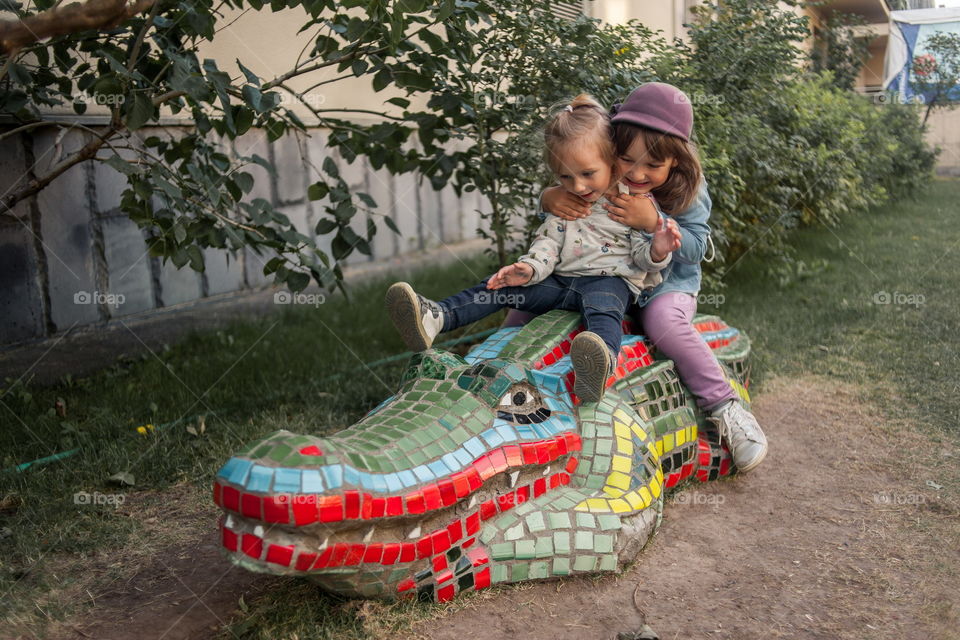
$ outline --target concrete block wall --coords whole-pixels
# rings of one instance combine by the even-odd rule
[[[126,178],[107,165],[88,162],[73,167],[37,195],[18,204],[14,216],[0,216],[0,346],[47,337],[79,327],[120,319],[217,295],[264,287],[273,280],[262,273],[263,265],[273,256],[246,249],[235,255],[212,249],[205,250],[205,271],[201,273],[149,256],[148,237],[118,209]],[[305,235],[311,235],[318,220],[325,215],[325,201],[310,202],[306,197],[307,186],[316,180],[325,157],[332,156],[350,188],[368,193],[378,204],[372,213],[359,212],[351,223],[358,234],[365,236],[368,216],[373,218],[378,227],[369,256],[355,252],[345,261],[349,265],[382,262],[397,256],[475,238],[479,219],[480,198],[474,193],[458,197],[450,186],[435,192],[428,181],[415,174],[395,175],[371,168],[364,157],[349,163],[325,146],[326,130],[312,129],[307,132],[289,133],[271,144],[263,131],[253,130],[235,140],[219,142],[232,157],[259,155],[272,161],[277,169],[275,177],[255,163],[244,167],[256,179],[248,199],[263,198],[273,202]],[[0,195],[41,174],[90,139],[85,131],[73,130],[58,141],[53,128],[10,137],[0,142]],[[179,127],[151,127],[138,132],[139,136],[178,136],[185,130]],[[402,234],[396,235],[382,221],[383,214],[391,216]],[[318,246],[329,253],[332,236],[317,237]]]

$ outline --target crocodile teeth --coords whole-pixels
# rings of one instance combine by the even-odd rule
[[[477,498],[476,494],[473,494],[470,499],[469,503],[468,504],[468,508],[473,509],[471,508],[475,507],[477,502]]]
[[[375,527],[371,526],[370,528],[364,536],[362,540],[365,543],[369,543],[372,539],[375,529]]]
[[[224,524],[226,528],[231,529],[234,527],[234,521],[232,517],[232,515],[227,515],[226,519]]]
[[[418,525],[408,534],[408,538],[410,539],[419,538],[421,534],[421,527],[422,526]]]
[[[519,469],[518,471],[514,471],[510,473],[510,480],[509,487],[511,488],[515,487],[519,476]]]
[[[544,470],[542,474],[543,476],[547,476],[550,472],[551,471],[551,467],[548,465]]]
[[[262,526],[259,525],[254,528],[253,533],[256,536],[262,538],[264,533],[264,530]]]
[[[327,536],[319,547],[317,551],[322,551],[326,549],[328,547],[329,537],[330,536]]]

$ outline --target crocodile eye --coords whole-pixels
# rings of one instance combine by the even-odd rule
[[[533,394],[525,390],[520,390],[507,393],[502,398],[499,404],[507,407],[512,406],[519,407],[534,401]]]
[[[538,423],[544,421],[550,414],[550,410],[545,407],[538,393],[530,385],[516,385],[501,397],[498,408],[498,417],[513,422],[523,424]]]

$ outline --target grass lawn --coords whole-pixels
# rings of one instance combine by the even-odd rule
[[[364,365],[403,350],[381,307],[386,279],[356,288],[350,301],[335,296],[319,307],[294,307],[258,322],[241,322],[221,331],[193,335],[177,344],[78,381],[68,377],[51,389],[5,383],[0,396],[0,466],[11,465],[79,447],[78,455],[21,473],[0,472],[0,618],[19,627],[37,627],[87,605],[55,594],[97,585],[83,571],[86,556],[133,543],[144,532],[143,523],[110,505],[77,505],[77,492],[129,495],[176,485],[189,488],[202,504],[215,470],[241,445],[275,429],[329,433],[345,428],[393,391],[404,363],[396,361],[369,368]],[[755,393],[762,393],[764,378],[813,372],[861,387],[865,396],[892,416],[904,417],[946,437],[956,437],[960,406],[954,290],[960,275],[960,181],[937,181],[917,200],[894,202],[847,221],[842,228],[798,231],[795,261],[788,267],[772,267],[760,256],[750,254],[727,268],[726,284],[720,306],[702,308],[747,331],[754,341]],[[222,632],[228,637],[363,637],[436,613],[437,607],[413,604],[359,605],[320,595],[306,581],[286,580],[269,593],[243,606],[247,611]],[[423,294],[439,297],[476,281],[488,271],[482,258],[456,266],[420,272],[410,279]],[[109,476],[124,472],[134,486],[118,486]],[[495,327],[498,316],[457,334]],[[136,428],[149,424],[156,426],[141,436]],[[199,415],[205,415],[205,431],[198,431]],[[58,416],[57,402],[67,410]]]

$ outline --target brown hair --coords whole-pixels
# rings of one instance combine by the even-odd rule
[[[544,158],[546,162],[555,173],[560,173],[559,156],[563,150],[572,146],[592,142],[597,144],[603,157],[611,166],[615,165],[616,155],[609,116],[601,104],[588,94],[579,94],[570,103],[555,111],[544,128]]]
[[[658,162],[664,162],[672,157],[676,162],[664,184],[651,191],[664,212],[673,215],[679,215],[686,211],[696,198],[702,179],[702,171],[697,149],[693,144],[678,137],[633,124],[620,122],[612,124],[613,142],[618,156],[626,154],[637,138],[642,136],[649,159]]]

